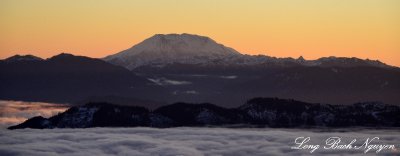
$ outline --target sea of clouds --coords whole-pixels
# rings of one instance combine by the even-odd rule
[[[253,128],[246,129],[240,128],[193,128],[185,127],[160,129],[139,127],[137,128],[100,128],[78,129],[56,129],[38,130],[32,129],[12,130],[0,129],[0,155],[10,156],[17,155],[42,156],[52,155],[87,156],[94,155],[99,156],[124,155],[133,155],[137,156],[146,155],[184,155],[191,156],[214,155],[296,155],[311,155],[310,150],[302,150],[290,149],[295,145],[294,141],[296,137],[305,136],[311,137],[311,142],[315,144],[324,144],[326,139],[333,136],[340,137],[346,141],[354,139],[364,140],[369,137],[378,137],[381,139],[374,143],[389,144],[395,144],[398,149],[382,151],[378,154],[385,155],[399,155],[400,134],[398,129],[375,130],[369,129],[337,129],[333,130],[323,129],[287,129]],[[376,155],[375,151],[371,151],[365,154],[363,150],[320,150],[313,151],[312,155]]]
[[[317,149],[312,154],[310,149],[299,150],[291,148],[296,146],[295,139],[299,137],[310,137],[310,144],[315,144],[324,145],[327,138],[332,137],[338,137],[342,138],[343,142],[349,143],[352,139],[357,139],[360,144],[368,138],[379,137],[379,141],[374,141],[374,143],[383,144],[392,144],[396,146],[396,150],[383,150],[377,154],[384,155],[400,155],[400,129],[365,129],[361,128],[339,129],[285,129],[263,128],[193,128],[185,127],[161,129],[140,127],[134,128],[99,128],[77,129],[51,129],[41,130],[33,129],[7,130],[6,127],[20,123],[29,118],[35,116],[39,116],[49,117],[67,109],[68,105],[64,105],[47,103],[12,101],[0,101],[0,156],[26,155],[33,156],[62,155],[75,156],[91,156],[132,155],[136,156],[147,155],[185,155],[189,156],[216,155],[314,155],[377,155],[373,149],[365,154],[363,149],[359,150],[331,150]]]

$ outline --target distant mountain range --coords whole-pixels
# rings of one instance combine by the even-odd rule
[[[98,102],[108,102],[129,105],[139,105],[154,109],[167,103],[180,102],[188,102],[197,103],[208,102],[227,107],[237,107],[248,99],[256,97],[273,97],[288,98],[318,103],[347,104],[368,101],[378,101],[396,105],[400,104],[400,68],[384,64],[379,61],[354,58],[326,57],[315,60],[306,60],[301,57],[297,59],[289,58],[278,58],[261,55],[246,55],[216,42],[208,37],[186,34],[158,34],[122,52],[99,59],[62,54],[46,59],[42,59],[32,55],[22,56],[17,55],[0,61],[0,99],[7,100],[18,100],[75,103]]]
[[[387,105],[380,103],[359,103],[351,105],[336,105],[307,103],[299,101],[273,98],[256,98],[250,100],[245,104],[236,108],[225,108],[206,103],[200,104],[177,103],[161,107],[153,111],[150,111],[143,107],[114,105],[105,103],[91,103],[81,106],[73,107],[64,112],[47,119],[40,116],[32,118],[18,125],[9,127],[9,129],[34,128],[44,129],[45,128],[78,128],[101,127],[135,127],[139,126],[156,127],[197,126],[229,126],[252,127],[256,126],[283,127],[352,127],[356,126],[385,127],[400,127],[400,106]]]
[[[206,66],[251,66],[258,65],[270,67],[271,66],[286,67],[299,66],[342,67],[358,67],[363,66],[389,68],[394,68],[377,60],[364,60],[356,58],[330,57],[326,57],[315,60],[305,60],[302,56],[297,59],[289,58],[278,58],[262,55],[244,55],[233,49],[218,43],[208,37],[188,34],[169,34],[165,35],[161,34],[157,34],[130,48],[121,52],[105,57],[104,60],[113,64],[121,66],[131,70],[145,66],[149,66],[161,68],[173,64],[184,64]]]

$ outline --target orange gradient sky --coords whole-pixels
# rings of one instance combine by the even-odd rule
[[[117,1],[93,0],[70,0],[66,1],[44,0],[1,0],[0,5],[0,58],[5,58],[17,54],[31,54],[46,58],[63,52],[94,57],[103,57],[131,47],[135,44],[155,34],[178,33],[187,33],[208,36],[218,42],[247,54],[262,54],[280,57],[298,57],[302,55],[307,59],[314,59],[325,56],[339,56],[377,59],[392,65],[400,66],[400,0],[250,0],[246,1],[220,0],[203,0],[199,1],[179,0],[121,0]]]

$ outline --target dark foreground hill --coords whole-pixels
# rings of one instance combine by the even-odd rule
[[[82,106],[72,107],[64,112],[49,118],[37,117],[32,118],[18,125],[9,127],[9,129],[34,128],[42,129],[49,128],[78,128],[101,127],[134,127],[138,126],[155,127],[197,126],[218,126],[235,125],[239,124],[248,127],[258,126],[281,127],[312,127],[316,126],[327,127],[344,127],[357,126],[380,127],[400,127],[400,107],[396,106],[379,103],[359,103],[351,105],[337,105],[308,103],[299,101],[273,98],[255,98],[250,100],[245,104],[237,108],[225,108],[210,104],[197,104],[177,103],[161,107],[153,111],[150,111],[143,107],[114,105],[105,103],[90,103]]]
[[[4,60],[0,60],[0,99],[6,100],[40,101],[62,103],[70,103],[96,96],[107,96],[114,95],[123,96],[134,95],[137,97],[145,97],[150,91],[155,94],[163,89],[154,89],[155,86],[148,86],[149,81],[136,75],[125,68],[113,65],[101,60],[82,56],[77,56],[63,53],[44,60],[34,56],[29,55],[25,56],[21,56],[17,55]]]

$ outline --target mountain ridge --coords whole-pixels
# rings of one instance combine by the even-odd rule
[[[41,101],[46,102],[65,103],[70,103],[79,101],[89,97],[98,96],[104,96],[115,95],[124,96],[134,93],[139,94],[145,90],[143,88],[149,81],[136,75],[130,71],[122,67],[110,64],[102,60],[81,56],[75,56],[71,54],[62,53],[52,57],[38,61],[32,61],[28,60],[22,61],[15,61],[11,62],[6,60],[0,60],[0,72],[2,76],[0,78],[0,99],[7,100]],[[157,86],[145,86],[148,88]]]
[[[145,66],[163,67],[174,63],[203,65],[246,65],[246,66],[267,64],[268,65],[277,65],[282,67],[295,65],[308,66],[326,66],[330,67],[335,66],[347,67],[362,66],[371,66],[385,68],[396,68],[398,67],[388,65],[378,60],[362,59],[354,57],[336,57],[332,56],[319,58],[314,60],[306,60],[301,56],[297,59],[289,57],[285,58],[280,58],[263,55],[253,55],[243,54],[230,47],[227,47],[222,44],[218,43],[210,38],[205,36],[184,33],[182,34],[157,34],[139,43],[128,49],[115,54],[109,55],[102,59],[113,64],[122,66],[130,70]]]
[[[161,34],[157,34],[139,43],[128,49],[113,55],[110,55],[104,58],[108,62],[119,65],[123,64],[126,68],[131,69],[135,68],[139,66],[151,64],[167,64],[173,62],[188,62],[192,63],[195,62],[199,63],[206,59],[215,59],[232,56],[239,55],[240,53],[233,49],[225,46],[216,42],[208,37],[196,35],[189,34],[183,33],[185,34],[169,34],[165,35]]]
[[[15,100],[43,100],[49,102],[71,102],[82,101],[96,97],[95,101],[101,100],[110,101],[119,101],[136,103],[142,100],[146,101],[155,98],[158,102],[151,102],[153,106],[180,101],[187,102],[205,102],[216,103],[230,107],[237,106],[249,98],[261,96],[271,96],[283,98],[291,98],[313,102],[340,104],[349,104],[361,101],[381,101],[386,103],[398,105],[400,100],[399,94],[400,88],[400,68],[387,65],[381,62],[366,59],[338,57],[323,57],[316,60],[307,60],[302,57],[296,58],[280,58],[262,55],[251,55],[243,54],[224,46],[205,36],[185,34],[158,34],[146,40],[142,47],[133,46],[135,54],[128,50],[124,55],[133,54],[133,60],[127,59],[126,62],[129,66],[133,63],[131,70],[126,66],[113,62],[81,56],[76,56],[65,53],[37,61],[30,61],[34,56],[16,57],[18,61],[12,61],[0,60],[0,68],[2,85],[0,98]],[[80,91],[88,88],[87,92]]]
[[[29,55],[22,55],[16,54],[16,55],[8,57],[8,58],[3,59],[3,61],[8,62],[26,61],[41,61],[45,60],[41,58],[33,55],[27,54]]]
[[[315,127],[351,127],[355,126],[390,127],[400,127],[400,106],[395,106],[372,102],[358,103],[351,105],[337,105],[310,103],[290,99],[268,98],[253,98],[240,107],[234,108],[226,108],[208,103],[195,104],[185,103],[176,103],[160,107],[153,111],[151,111],[143,107],[131,106],[122,106],[105,103],[89,103],[85,105],[72,107],[64,112],[47,119],[39,116],[31,118],[20,124],[7,128],[9,129],[34,128],[40,129],[49,128],[79,128],[102,127],[135,127],[140,126],[168,128],[166,127],[189,126],[193,127],[208,126],[223,126],[236,125],[240,124],[244,127]]]
[[[391,68],[371,66],[364,63],[359,66],[337,66],[331,63],[312,66],[299,65],[295,62],[305,62],[305,58],[293,59],[277,59],[265,56],[248,56],[249,61],[242,57],[233,64],[225,64],[218,60],[214,63],[207,63],[206,65],[177,63],[169,64],[162,67],[156,66],[142,66],[130,71],[123,67],[111,64],[103,60],[81,56],[75,56],[71,54],[62,53],[52,57],[37,61],[24,60],[14,61],[0,60],[1,85],[0,92],[0,99],[11,100],[38,101],[60,103],[78,103],[88,100],[97,102],[101,101],[131,103],[150,103],[149,107],[180,101],[187,102],[205,102],[216,103],[229,107],[238,106],[247,99],[260,96],[271,96],[283,98],[291,98],[313,102],[340,104],[349,104],[361,101],[378,101],[398,105],[400,100],[398,95],[400,86],[400,68]],[[356,58],[348,58],[354,62],[361,62]],[[336,60],[336,57],[324,58],[330,60]],[[261,64],[264,60],[268,60],[266,64]],[[150,100],[154,98],[158,101]]]

